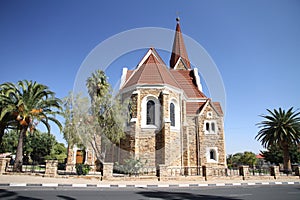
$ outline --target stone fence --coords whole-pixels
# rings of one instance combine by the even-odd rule
[[[144,172],[137,175],[141,177],[146,176],[151,176],[156,177],[160,180],[179,180],[183,179],[188,180],[194,180],[231,179],[241,180],[262,179],[280,179],[281,177],[285,177],[288,175],[281,173],[278,166],[273,166],[269,168],[261,169],[253,169],[248,166],[241,166],[237,169],[217,168],[208,167],[204,166],[198,167],[184,167],[160,165],[157,170],[157,174],[154,175],[154,173],[153,169],[147,169],[147,173]],[[53,177],[58,175],[57,171],[58,164],[58,160],[46,160],[46,163],[44,175]],[[113,163],[103,163],[103,174],[100,173],[101,179],[114,179],[113,170]],[[6,158],[0,158],[0,174],[7,173],[8,164],[10,159]],[[294,168],[296,172],[292,175],[300,177],[300,166]],[[148,173],[151,171],[153,173]]]

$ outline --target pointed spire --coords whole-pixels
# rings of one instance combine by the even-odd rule
[[[172,50],[172,54],[170,60],[170,66],[173,70],[175,66],[180,58],[183,61],[186,68],[190,69],[190,63],[185,46],[181,30],[180,25],[180,19],[178,16],[176,19],[177,22],[176,29],[173,46]]]

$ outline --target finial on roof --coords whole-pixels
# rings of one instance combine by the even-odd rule
[[[176,14],[177,15],[176,20],[178,24],[180,20],[179,14],[179,11],[177,11]]]

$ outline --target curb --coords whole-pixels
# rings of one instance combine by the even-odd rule
[[[69,184],[47,183],[38,184],[18,183],[2,183],[0,184],[0,188],[9,187],[35,187],[56,188],[60,187],[65,188],[174,188],[201,187],[216,187],[237,186],[241,186],[274,185],[300,185],[300,182],[256,182],[242,183],[239,182],[235,183],[225,183],[203,184],[151,184],[147,185],[143,184],[134,184],[130,185],[120,184],[106,184],[108,185],[102,184]]]

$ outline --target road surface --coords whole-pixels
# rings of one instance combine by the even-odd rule
[[[20,199],[24,200],[29,199],[38,200],[43,199],[48,200],[53,199],[72,200],[79,199],[88,200],[92,199],[109,200],[115,199],[128,200],[177,200],[181,199],[188,200],[194,200],[198,199],[202,200],[214,200],[218,199],[223,200],[287,200],[300,200],[300,185],[260,185],[258,186],[247,186],[201,187],[177,188],[101,188],[103,189],[95,188],[67,188],[59,187],[55,188],[33,187],[4,187],[0,189],[0,199]]]

